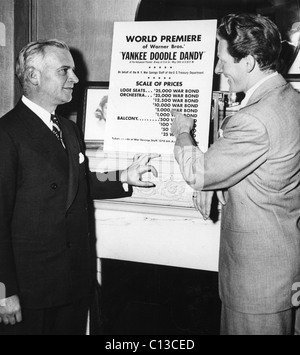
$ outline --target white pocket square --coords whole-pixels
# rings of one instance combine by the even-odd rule
[[[84,163],[85,159],[84,155],[81,153],[79,153],[79,164],[80,164]]]

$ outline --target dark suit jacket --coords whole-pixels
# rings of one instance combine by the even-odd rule
[[[0,120],[0,281],[6,285],[7,297],[17,294],[20,296],[22,306],[29,308],[45,308],[63,305],[83,296],[89,292],[93,277],[92,265],[94,265],[88,218],[88,179],[93,198],[119,198],[131,195],[124,191],[120,182],[114,181],[99,182],[96,175],[87,171],[86,161],[80,164],[79,154],[85,152],[78,127],[71,121],[60,118],[66,150],[61,145],[49,128],[23,103],[19,102],[17,106]],[[108,176],[118,177],[118,172]],[[101,181],[106,180],[101,176]]]

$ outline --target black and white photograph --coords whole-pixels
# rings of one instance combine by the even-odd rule
[[[82,123],[83,121],[83,128],[85,142],[89,146],[93,145],[96,146],[104,145],[106,123],[107,123],[108,102],[109,96],[109,83],[105,82],[100,83],[89,82],[85,88],[83,114]]]
[[[173,351],[202,352],[204,336],[300,336],[300,0],[0,0],[0,336],[39,335],[98,336],[98,349],[101,353],[122,350],[133,352]]]

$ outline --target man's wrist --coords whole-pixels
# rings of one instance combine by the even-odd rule
[[[190,132],[184,131],[182,132],[180,132],[177,136],[177,138],[180,136],[185,134],[190,135]]]
[[[128,183],[127,180],[128,179],[127,170],[122,170],[124,171],[120,171],[120,175],[119,176],[120,182],[124,184]]]
[[[128,178],[127,171],[128,170],[124,170],[119,172],[119,180],[122,184],[123,188],[125,192],[129,192],[129,185],[127,181],[127,176]]]

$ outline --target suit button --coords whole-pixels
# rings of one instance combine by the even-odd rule
[[[54,183],[51,185],[51,189],[56,190],[58,187],[59,186],[55,183]]]

